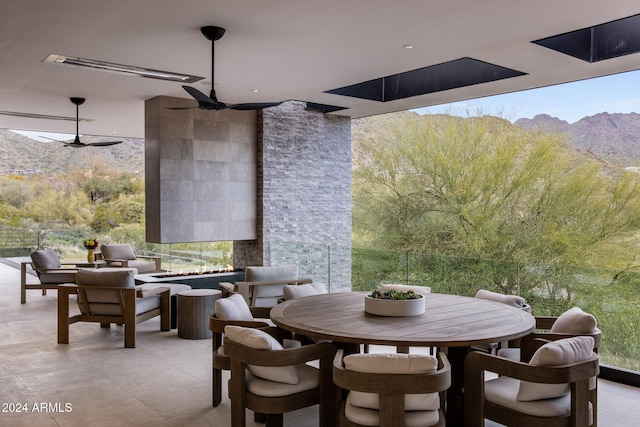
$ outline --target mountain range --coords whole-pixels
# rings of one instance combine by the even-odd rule
[[[137,173],[144,174],[144,139],[135,139],[119,138],[123,143],[111,146],[101,147],[88,147],[78,148],[68,147],[58,142],[40,142],[5,129],[0,129],[0,175],[12,174],[17,175],[42,174],[51,175],[67,171],[74,167],[81,167],[97,160],[123,172]],[[114,139],[88,136],[82,135],[82,141],[86,143]]]
[[[0,129],[0,175],[13,174],[21,175],[34,174],[54,174],[66,171],[74,166],[81,167],[89,162],[97,160],[125,172],[144,174],[144,139],[124,139],[122,144],[104,147],[69,148],[58,142],[39,142],[8,130]],[[570,142],[579,149],[588,152],[602,160],[623,167],[640,166],[640,114],[634,113],[623,114],[619,113],[610,114],[605,112],[583,118],[572,124],[546,114],[537,115],[531,119],[520,118],[513,124],[531,130],[544,130],[564,133]],[[354,119],[352,132],[360,134],[372,131],[371,126],[383,126],[387,121],[384,116],[378,116],[373,122],[370,118]],[[83,142],[97,142],[105,139],[98,137],[82,136]]]
[[[591,116],[585,117],[574,123],[570,124],[563,120],[544,114],[538,115],[530,119],[518,119],[514,124],[530,130],[544,130],[564,133],[567,137],[569,142],[581,150],[587,151],[601,159],[623,167],[640,166],[640,114],[634,113],[623,114],[619,113],[612,114],[604,112]]]

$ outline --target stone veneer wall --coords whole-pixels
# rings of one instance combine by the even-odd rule
[[[250,265],[269,265],[298,264],[301,277],[311,277],[316,281],[327,283],[331,291],[350,290],[351,279],[351,122],[349,117],[334,116],[305,110],[305,103],[292,101],[262,111],[258,116],[258,238],[254,241],[234,241],[234,266],[239,267]]]
[[[257,185],[257,163],[256,155],[257,133],[257,111],[204,111],[199,109],[171,110],[167,107],[194,106],[193,100],[160,96],[145,101],[145,175],[146,197],[146,241],[158,243],[168,243],[256,239]]]

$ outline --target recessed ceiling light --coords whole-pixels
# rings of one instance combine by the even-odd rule
[[[63,64],[104,71],[108,71],[144,77],[183,83],[193,83],[205,78],[202,77],[170,72],[112,63],[101,61],[54,54],[51,54],[42,61],[59,64]]]
[[[414,46],[410,44],[406,44],[402,46],[404,47],[402,48],[408,49],[412,49]]]
[[[260,92],[259,91],[259,89],[251,89],[251,92],[256,93]]]

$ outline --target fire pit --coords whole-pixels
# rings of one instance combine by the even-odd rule
[[[219,282],[229,282],[233,283],[244,280],[244,269],[232,269],[230,270],[214,270],[202,271],[200,270],[188,272],[172,272],[154,273],[135,275],[136,284],[153,283],[178,283],[190,285],[194,289],[219,289]]]

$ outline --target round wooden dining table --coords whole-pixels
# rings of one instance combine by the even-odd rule
[[[331,340],[337,343],[383,345],[401,347],[438,347],[447,348],[447,356],[451,364],[452,383],[447,393],[447,425],[464,426],[464,401],[463,397],[464,377],[464,358],[472,346],[516,339],[528,334],[535,328],[535,318],[524,310],[504,304],[470,297],[434,293],[425,295],[425,313],[417,316],[391,317],[372,315],[364,311],[364,298],[367,292],[345,292],[310,296],[287,301],[276,306],[270,312],[271,319],[278,327],[302,335]]]

